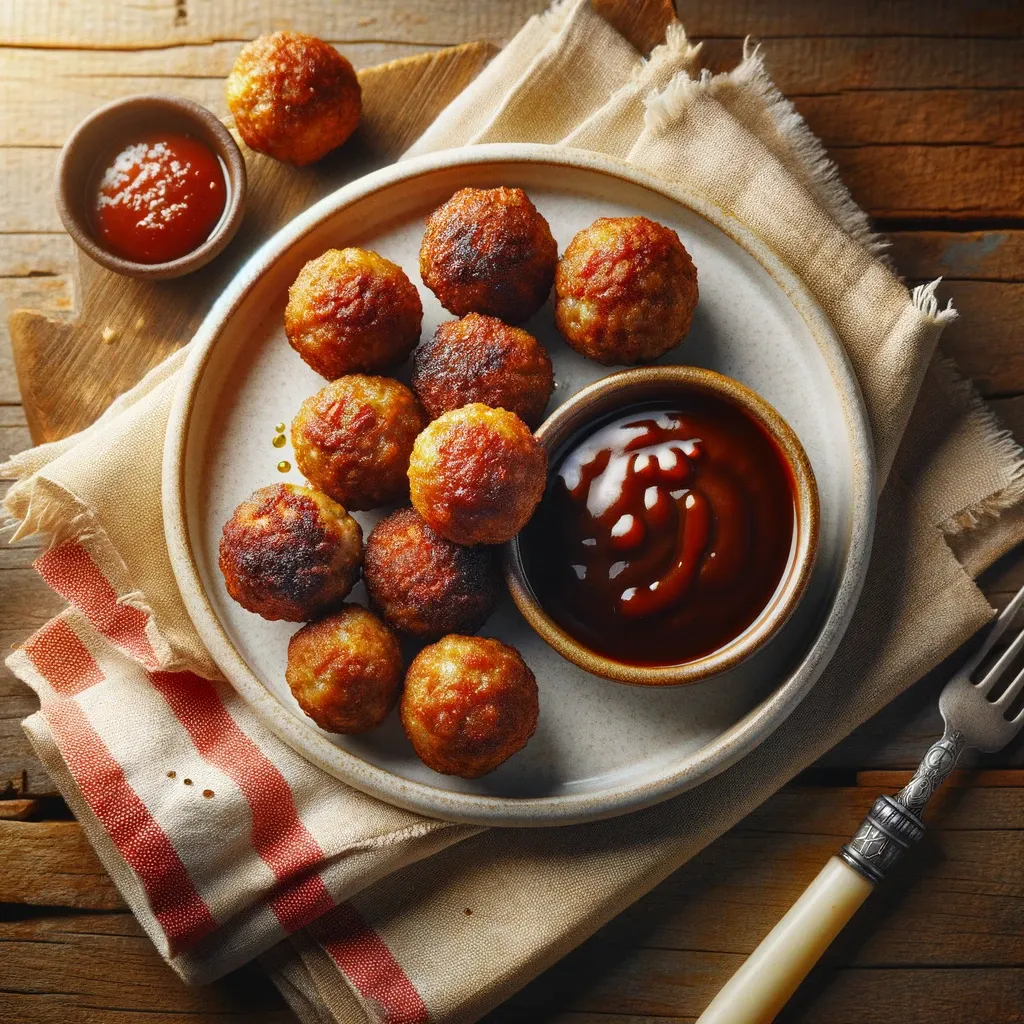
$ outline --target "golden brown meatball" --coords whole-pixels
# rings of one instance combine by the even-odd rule
[[[445,308],[458,316],[471,312],[485,313],[516,324],[528,318],[544,304],[551,290],[557,258],[557,246],[546,221],[521,189],[503,187],[485,190],[466,188],[459,191],[429,217],[420,252],[420,270],[423,280]]]
[[[422,306],[419,293],[400,267],[375,253],[357,248],[330,250],[305,265],[290,288],[283,325],[290,344],[311,368],[330,381],[349,373],[386,371],[405,361],[419,339],[422,320]]]
[[[404,498],[408,491],[408,465],[413,445],[426,420],[418,401],[407,387],[391,378],[351,375],[337,379],[303,402],[290,430],[297,467],[311,483],[350,509],[363,510],[378,507]]]
[[[311,489],[289,484],[276,484],[259,489],[237,507],[223,529],[219,552],[219,564],[230,596],[245,608],[269,620],[303,621],[314,617],[341,603],[357,581],[362,557],[362,535],[360,525],[329,497]]]
[[[555,319],[560,332],[577,352],[606,365],[633,364],[653,360],[681,343],[688,332],[698,297],[697,272],[687,251],[674,231],[645,217],[600,218],[573,238],[558,265],[555,281],[556,296]]]
[[[493,639],[451,635],[424,649],[414,659],[407,673],[400,708],[402,725],[418,756],[436,772],[473,779],[493,770],[526,745],[536,728],[539,712],[538,690],[535,678],[516,649]]]
[[[410,495],[413,506],[433,529],[455,543],[468,545],[505,543],[526,524],[543,494],[546,481],[546,451],[516,414],[477,403],[447,412],[427,426],[416,440],[409,466]]]
[[[492,317],[471,313],[461,319],[440,324],[432,340],[424,343],[416,350],[412,386],[430,417],[435,418],[445,412],[475,402],[512,411],[531,427],[539,425],[553,389],[552,364],[543,347],[531,334]]]
[[[468,548],[447,540],[431,529],[415,510],[408,508],[397,511],[377,524],[367,540],[364,562],[364,580],[373,606],[392,627],[424,639],[435,639],[448,633],[473,633],[481,627],[496,606],[501,586],[494,549],[484,546]]]
[[[346,604],[330,616],[305,625],[289,641],[286,680],[299,706],[318,726],[328,731],[347,734],[364,732],[382,723],[397,702],[402,677],[403,661],[397,637],[378,617],[357,604]]]
[[[247,145],[278,160],[300,166],[315,162],[347,140],[358,125],[361,109],[361,88],[351,63],[331,46],[318,38],[291,31],[283,31],[259,37],[241,48],[227,81],[227,102],[241,136]]]

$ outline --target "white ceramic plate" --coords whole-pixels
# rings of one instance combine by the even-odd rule
[[[573,823],[622,813],[672,796],[724,770],[770,734],[801,699],[825,666],[850,619],[867,564],[874,517],[873,457],[866,416],[853,373],[832,327],[807,291],[754,236],[720,210],[694,197],[682,203],[659,192],[659,182],[626,165],[588,153],[529,145],[496,145],[440,153],[392,166],[344,187],[298,217],[254,255],[203,322],[182,373],[168,427],[163,483],[166,530],[175,573],[196,628],[225,675],[278,735],[314,763],[360,790],[427,815],[480,824],[541,825]],[[769,645],[740,667],[711,681],[670,689],[635,688],[593,677],[561,658],[532,632],[507,598],[482,632],[516,645],[539,679],[541,714],[538,730],[525,749],[491,775],[470,781],[435,774],[416,758],[395,714],[375,732],[347,738],[322,732],[298,709],[285,682],[286,647],[296,624],[266,622],[229,599],[216,563],[220,531],[236,505],[257,487],[282,480],[302,482],[296,471],[281,475],[276,466],[292,452],[271,446],[275,423],[291,421],[301,401],[324,384],[287,345],[281,324],[287,289],[303,264],[329,247],[370,247],[404,267],[424,299],[424,336],[449,317],[419,279],[417,256],[425,217],[460,187],[523,186],[550,223],[560,248],[598,216],[642,213],[677,230],[699,272],[700,299],[686,343],[666,359],[710,367],[738,379],[764,396],[793,425],[811,459],[821,496],[820,549],[809,588],[797,612]],[[556,334],[549,303],[525,326],[548,345],[558,384],[550,409],[607,370],[574,354]],[[381,514],[358,515],[366,531]]]

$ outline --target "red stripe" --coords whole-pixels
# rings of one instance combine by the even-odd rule
[[[140,610],[118,602],[117,594],[87,551],[77,541],[69,541],[51,549],[34,562],[35,568],[50,587],[83,612],[95,629],[149,668],[155,668],[157,664],[156,656],[146,632],[149,616]]]
[[[420,995],[387,946],[350,903],[340,905],[315,923],[309,931],[325,948],[336,964],[363,997],[375,1003],[385,1013],[384,1024],[426,1024],[428,1017],[427,1009]]]
[[[49,622],[26,641],[23,648],[39,672],[58,693],[72,696],[102,681],[103,675],[96,662],[79,637],[63,619],[57,618]]]
[[[299,818],[291,789],[282,774],[237,724],[228,712],[213,685],[208,681],[190,672],[153,672],[151,676],[153,683],[189,734],[200,755],[231,778],[243,793],[252,812],[252,845],[283,886],[270,903],[282,924],[290,932],[302,927],[334,906],[334,902],[317,870],[324,859],[323,850]]]
[[[90,723],[82,709],[74,699],[60,698],[46,704],[43,712],[74,781],[127,864],[135,871],[144,888],[154,915],[167,936],[173,955],[193,945],[214,930],[217,925],[169,839],[127,781],[122,770]]]

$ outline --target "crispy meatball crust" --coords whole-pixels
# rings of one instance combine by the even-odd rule
[[[290,430],[297,467],[312,484],[349,509],[362,510],[378,507],[404,498],[408,492],[408,470],[410,455],[416,438],[426,423],[426,418],[414,394],[399,382],[388,378],[352,374],[337,379],[303,402]]]
[[[476,402],[513,412],[533,429],[540,423],[554,387],[552,364],[542,345],[527,331],[508,325],[493,317],[471,313],[460,319],[440,324],[433,338],[420,346],[415,353],[412,386],[430,417],[435,418],[448,411]]]
[[[361,110],[361,88],[351,63],[334,48],[318,38],[289,30],[259,37],[242,48],[227,80],[227,102],[240,134],[248,147],[298,167],[315,162],[350,138],[359,121]]]
[[[364,732],[381,724],[397,702],[402,678],[403,661],[397,636],[378,617],[359,605],[346,603],[335,613],[304,626],[289,641],[286,680],[300,708],[321,728],[331,732],[348,734]]]
[[[437,773],[475,778],[492,771],[524,746],[535,731],[540,710],[536,680],[516,649],[493,639],[450,635],[419,652],[407,672],[400,708],[402,725],[418,756]]]
[[[373,606],[392,627],[422,639],[436,639],[448,633],[475,633],[495,609],[501,590],[501,583],[494,550],[485,546],[467,548],[445,539],[430,527],[413,508],[400,509],[377,524],[367,539],[364,563],[364,580]]]
[[[547,463],[546,451],[516,414],[476,403],[448,412],[432,422],[416,439],[409,465],[410,496],[414,508],[436,532],[460,545],[499,544],[511,539],[528,521],[545,490]]]
[[[458,316],[477,311],[515,324],[527,319],[543,305],[551,291],[558,249],[547,222],[521,189],[501,187],[487,190],[463,188],[429,217],[420,252],[420,270],[424,283],[433,291],[443,306]]]
[[[422,306],[418,291],[400,267],[374,252],[355,248],[331,249],[305,265],[290,288],[284,321],[288,342],[311,368],[330,381],[351,372],[376,373],[386,371],[404,362],[418,341],[422,322]]]
[[[230,596],[245,608],[269,620],[305,621],[339,605],[357,582],[362,558],[362,533],[359,524],[339,505],[319,491],[289,484],[276,484],[259,489],[237,507],[223,529],[219,550],[219,564]]]
[[[689,254],[674,231],[647,218],[639,217],[600,218],[573,238],[558,265],[555,281],[556,297],[555,318],[558,329],[576,351],[605,365],[633,364],[653,360],[681,343],[689,330],[698,295],[697,272]]]

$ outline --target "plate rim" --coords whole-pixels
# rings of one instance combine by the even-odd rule
[[[778,728],[806,695],[827,666],[854,613],[868,566],[875,525],[875,459],[867,411],[845,347],[824,311],[799,277],[753,232],[725,210],[677,183],[668,183],[624,161],[589,151],[531,143],[493,143],[436,152],[391,164],[342,186],[293,218],[253,253],[215,302],[194,335],[174,390],[165,436],[162,476],[163,520],[170,561],[188,615],[216,666],[267,727],[291,748],[324,771],[372,797],[431,818],[483,826],[553,826],[599,820],[650,806],[704,783],[745,757]],[[844,414],[851,443],[854,487],[851,527],[844,570],[833,593],[832,608],[789,678],[711,742],[650,781],[599,792],[523,798],[454,792],[398,776],[338,747],[286,710],[252,672],[230,640],[202,585],[188,532],[185,470],[191,414],[207,365],[227,320],[277,257],[347,205],[406,180],[456,166],[520,163],[577,168],[623,180],[683,206],[728,236],[757,261],[783,291],[810,330],[844,399]]]

